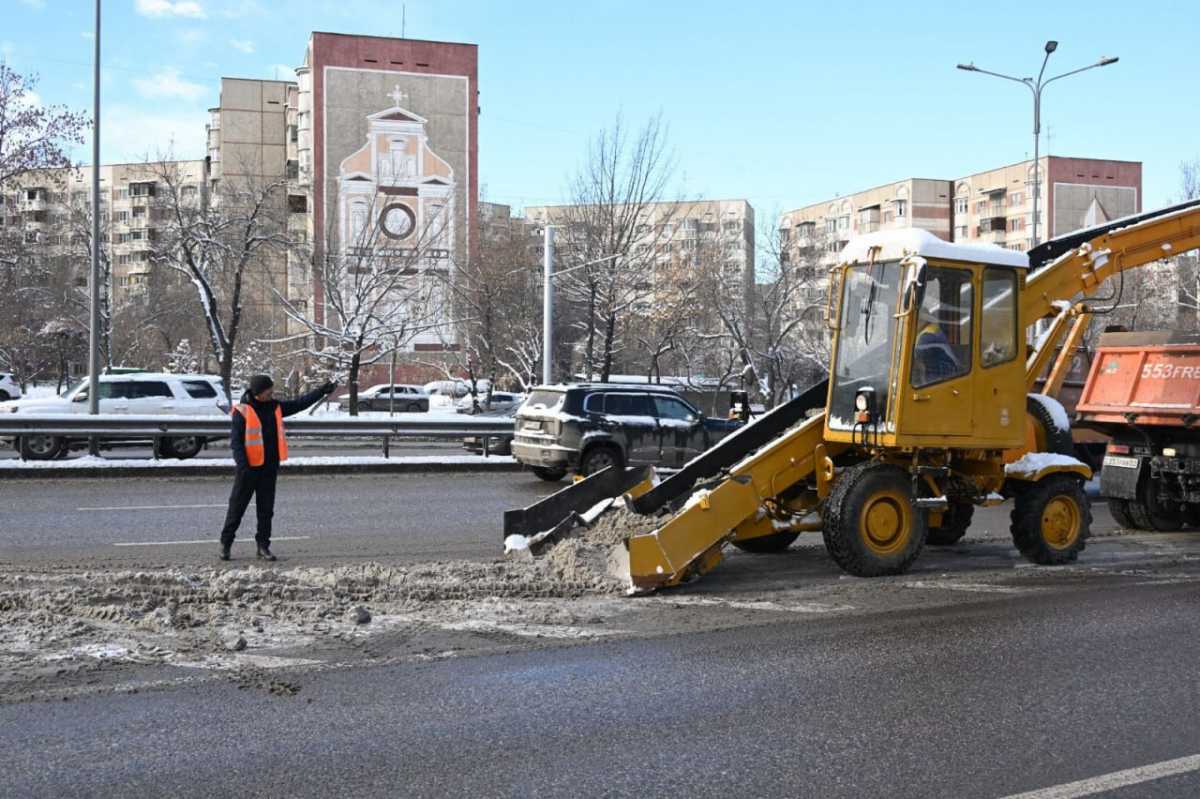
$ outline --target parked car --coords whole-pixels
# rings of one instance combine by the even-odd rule
[[[500,410],[515,410],[525,399],[527,395],[508,392],[493,391],[490,396],[484,391],[474,397],[469,394],[456,401],[455,406],[457,412],[466,414],[481,413]]]
[[[229,412],[221,378],[216,376],[153,373],[103,375],[99,377],[99,411],[104,414],[157,415],[223,415]],[[89,383],[86,377],[69,387],[61,396],[0,402],[0,413],[57,414],[87,413]],[[15,438],[12,443],[25,459],[50,460],[87,445],[87,439],[48,435],[32,435]],[[183,459],[195,456],[210,439],[196,436],[158,437],[152,441],[141,439],[104,440],[101,444],[106,448],[152,444],[159,456]]]
[[[459,399],[471,394],[471,382],[459,379],[453,379],[427,382],[423,387],[426,393],[432,396],[448,397],[452,399]],[[486,379],[479,379],[475,381],[475,391],[485,393],[490,387],[490,381]]]
[[[512,454],[513,434],[488,437],[488,454],[508,456]],[[501,418],[512,420],[520,406],[519,402],[483,411],[475,415],[479,418]],[[483,436],[468,436],[463,439],[463,448],[474,454],[483,454]]]
[[[381,411],[386,412],[393,409],[398,412],[425,412],[429,411],[430,397],[421,386],[401,384],[378,384],[359,392],[359,411]],[[348,411],[350,403],[349,393],[338,397],[339,408]]]
[[[0,401],[5,401],[19,399],[22,395],[19,385],[11,373],[0,372]]]
[[[669,388],[649,385],[575,384],[536,388],[516,412],[512,455],[543,480],[556,481],[572,471],[587,476],[607,467],[649,465],[678,468],[742,425],[741,421],[707,417]]]

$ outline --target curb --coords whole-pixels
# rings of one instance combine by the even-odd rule
[[[180,465],[159,467],[97,467],[93,466],[48,468],[0,468],[0,479],[27,479],[157,477],[230,477],[234,471],[230,466],[188,466]],[[412,463],[398,462],[393,464],[381,463],[355,464],[313,464],[281,465],[280,472],[286,474],[310,475],[448,473],[514,473],[523,471],[524,467],[515,462],[481,463]]]

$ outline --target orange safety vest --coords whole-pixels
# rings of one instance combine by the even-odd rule
[[[233,409],[232,413],[239,413],[243,415],[246,421],[244,445],[248,465],[252,467],[261,467],[265,462],[265,450],[263,442],[262,425],[258,415],[252,406],[246,404],[238,404]],[[288,456],[288,452],[284,428],[282,411],[280,406],[276,404],[275,413],[279,462],[285,461]]]

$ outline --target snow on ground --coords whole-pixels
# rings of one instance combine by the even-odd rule
[[[6,462],[3,468],[46,470],[86,468],[122,469],[135,468],[193,468],[197,470],[232,469],[235,463],[232,458],[195,459],[184,461],[172,459],[128,459],[114,460],[101,457],[85,456],[68,460],[56,461],[18,461]],[[480,455],[457,455],[401,456],[386,458],[379,456],[309,456],[289,458],[282,467],[311,466],[412,465],[472,464],[497,466],[516,463],[512,457],[494,455],[486,458]]]
[[[22,395],[21,399],[44,399],[53,398],[58,396],[55,386],[51,384],[37,386],[27,386]]]

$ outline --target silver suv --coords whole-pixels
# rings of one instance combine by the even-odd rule
[[[517,461],[528,466],[541,480],[556,481],[573,471],[587,476],[610,466],[632,466],[651,465],[677,469],[739,427],[740,421],[708,418],[671,389],[653,385],[577,384],[534,389],[515,415],[512,453]]]

